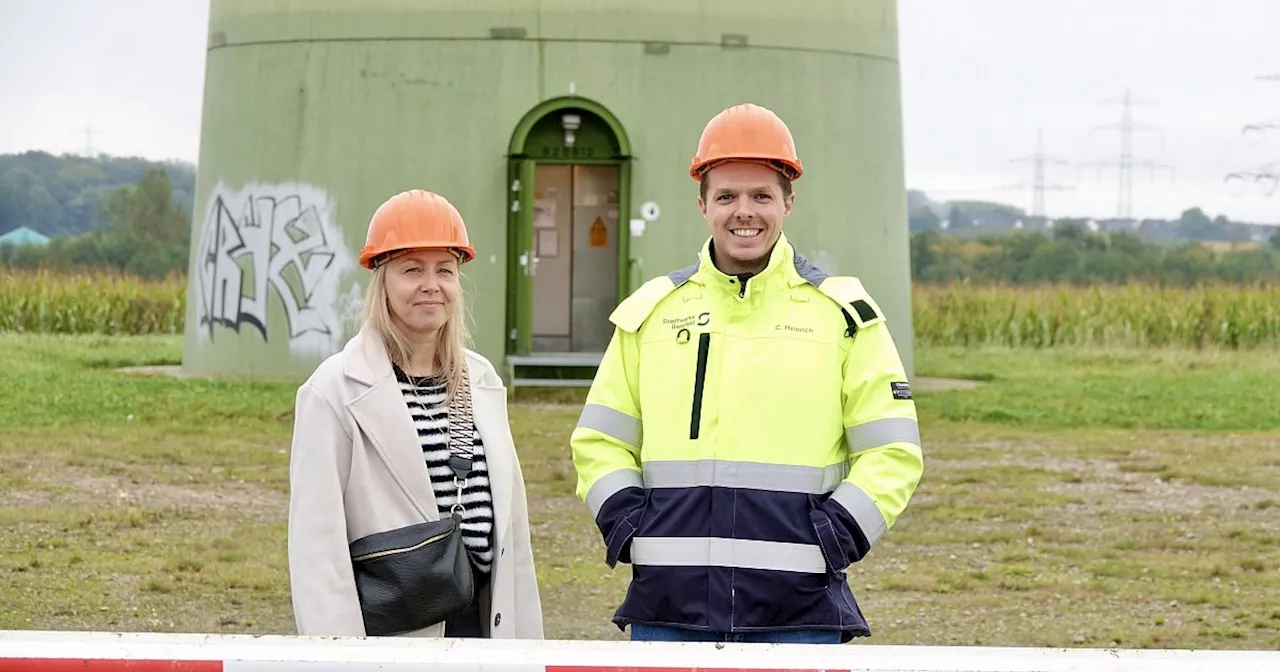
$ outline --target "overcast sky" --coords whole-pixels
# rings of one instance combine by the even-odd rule
[[[1222,181],[1226,173],[1280,161],[1280,128],[1253,138],[1240,133],[1244,125],[1280,119],[1280,82],[1258,81],[1259,75],[1280,74],[1280,0],[899,0],[907,183],[937,199],[995,199],[1031,208],[1032,164],[1013,161],[1035,153],[1037,132],[1043,130],[1046,153],[1070,163],[1047,165],[1047,184],[1071,189],[1045,192],[1050,216],[1113,216],[1117,209],[1117,169],[1084,164],[1117,160],[1120,152],[1120,100],[1129,86],[1134,94],[1134,121],[1159,130],[1134,132],[1134,158],[1172,167],[1153,172],[1139,165],[1134,172],[1134,215],[1172,218],[1191,205],[1247,222],[1280,223],[1280,192],[1270,197],[1254,185],[1237,191]],[[0,154],[36,149],[58,153],[83,151],[89,139],[97,152],[196,161],[199,138],[208,3],[200,0],[0,0]]]

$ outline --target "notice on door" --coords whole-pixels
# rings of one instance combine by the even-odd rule
[[[597,217],[590,228],[589,235],[589,242],[592,247],[603,247],[607,246],[608,238],[607,228],[602,218]]]
[[[556,200],[553,198],[535,199],[535,208],[534,227],[538,229],[550,229],[556,227],[555,217],[556,213]]]
[[[547,258],[554,258],[558,257],[558,231],[554,228],[550,229],[541,229],[537,231],[536,246],[536,253],[538,257]]]

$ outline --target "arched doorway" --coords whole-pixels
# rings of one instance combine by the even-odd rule
[[[509,160],[507,353],[531,364],[535,360],[550,367],[594,365],[607,346],[612,330],[607,316],[630,291],[629,228],[630,145],[622,125],[607,109],[591,100],[572,96],[547,100],[526,114],[514,130],[509,147]]]

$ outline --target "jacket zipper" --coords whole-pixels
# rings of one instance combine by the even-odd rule
[[[696,440],[699,436],[701,411],[710,338],[710,333],[704,332],[699,335],[697,361],[692,403],[690,434],[690,440]]]

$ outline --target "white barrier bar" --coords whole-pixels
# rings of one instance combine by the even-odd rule
[[[861,672],[1273,672],[1280,670],[1280,652],[1175,650],[1073,649],[950,646],[701,644],[612,641],[539,641],[377,638],[373,639],[272,636],[77,632],[0,631],[0,672],[340,672],[692,672],[696,670],[783,672],[830,670]]]

